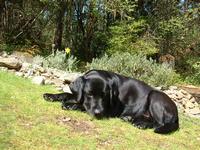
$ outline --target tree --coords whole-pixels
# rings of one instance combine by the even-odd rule
[[[55,50],[61,50],[62,48],[62,43],[63,31],[64,21],[64,17],[66,9],[67,4],[65,0],[61,0],[60,2],[59,0],[56,16],[57,14],[56,21],[56,26],[54,40],[55,48],[54,46]]]

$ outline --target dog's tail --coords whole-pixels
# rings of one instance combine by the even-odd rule
[[[156,133],[163,134],[167,134],[171,132],[176,131],[178,128],[179,130],[179,124],[178,117],[174,123],[167,123],[163,126],[158,127],[153,131]]]

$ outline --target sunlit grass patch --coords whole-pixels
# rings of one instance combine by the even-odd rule
[[[153,150],[158,149],[180,150],[189,149],[200,149],[200,119],[195,119],[180,114],[180,130],[168,135],[163,135],[155,134],[152,129],[143,130],[135,128],[130,124],[123,121],[117,118],[98,120],[94,119],[85,113],[76,111],[66,111],[62,110],[59,103],[52,103],[44,101],[41,95],[46,92],[51,92],[56,93],[55,88],[48,86],[43,86],[33,85],[29,80],[18,77],[8,73],[0,72],[0,149],[14,149],[25,150],[29,149],[33,150],[56,149],[60,150],[65,149],[77,149],[84,150],[89,149],[93,150],[98,149],[117,149],[121,150],[128,149],[132,150],[135,149],[139,150],[142,149],[146,150],[151,149]]]

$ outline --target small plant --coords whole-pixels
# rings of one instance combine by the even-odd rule
[[[123,75],[139,79],[144,81],[152,85],[166,87],[174,84],[179,81],[179,75],[175,73],[175,71],[171,68],[166,65],[163,65],[157,64],[152,60],[147,60],[146,57],[140,54],[138,55],[132,55],[129,53],[115,53],[110,57],[106,55],[99,59],[93,59],[92,63],[91,64],[87,64],[87,69],[99,69],[112,71]]]
[[[33,59],[33,64],[35,64],[43,66],[43,64],[45,60],[45,58],[39,55],[36,55]]]
[[[8,53],[9,54],[13,52],[13,51],[17,46],[9,44],[0,44],[0,51],[4,51]]]
[[[66,63],[67,67],[66,70],[70,72],[77,70],[77,66],[78,62],[77,58],[71,55],[71,56],[68,57],[68,59],[66,59]]]
[[[49,55],[48,57],[44,58],[40,56],[36,56],[34,59],[34,61],[37,65],[39,62],[40,64],[42,63],[45,68],[56,68],[61,70],[65,70],[66,71],[71,72],[75,70],[77,70],[77,65],[78,61],[77,58],[71,55],[70,56],[70,51],[62,52],[64,51],[57,51],[55,55],[53,54]]]
[[[187,82],[191,83],[195,85],[200,85],[200,61],[199,57],[193,57],[191,58],[187,58],[189,59],[185,62],[189,65],[187,66],[190,66],[190,72],[188,71],[185,78],[185,82]]]

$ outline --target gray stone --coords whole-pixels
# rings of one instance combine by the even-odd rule
[[[170,85],[169,90],[176,90],[179,89],[175,86],[171,86]]]
[[[169,97],[176,100],[177,102],[179,99],[175,93],[170,93],[172,94],[168,94]]]
[[[16,72],[15,75],[22,77],[24,76],[23,72]]]
[[[197,103],[195,99],[194,97],[191,97],[190,101],[193,103]],[[199,104],[197,104],[197,105],[198,105]]]
[[[190,109],[195,107],[193,103],[189,101],[186,101],[185,106],[186,110],[188,107]]]
[[[184,94],[184,95],[188,95],[189,93],[182,89],[180,89],[180,92]]]
[[[60,80],[64,81],[68,78],[69,74],[67,73],[63,73],[65,74],[61,74],[59,77]]]
[[[54,84],[53,81],[49,80],[51,79],[46,79],[45,81],[45,85],[53,85]]]
[[[41,73],[45,73],[46,71],[43,67],[37,64],[33,64],[33,68],[37,73],[37,71]]]
[[[11,69],[20,70],[20,69],[22,66],[21,62],[17,59],[15,58],[1,58],[0,61],[0,65],[1,67],[5,67],[9,69]]]
[[[54,79],[52,79],[50,80],[54,83],[55,87],[59,87],[63,86],[63,81],[59,80],[61,79],[56,78]]]
[[[1,57],[7,58],[8,56],[7,52],[3,51],[0,50],[1,51],[0,54]]]
[[[160,90],[162,90],[162,87],[155,87],[155,89]]]
[[[45,82],[45,78],[42,76],[35,76],[34,78],[33,76],[32,82],[39,85],[43,85]]]
[[[196,107],[192,109],[185,109],[185,112],[189,114],[196,115],[196,114],[200,114],[200,109]]]
[[[66,72],[61,70],[56,69],[52,69],[54,70],[52,71],[55,77],[59,78],[61,76]]]
[[[185,106],[187,101],[189,100],[185,98],[182,98],[180,102],[182,104]]]
[[[43,67],[39,67],[38,70],[40,73],[45,73],[46,71]]]
[[[34,71],[34,75],[37,76],[42,76],[40,72],[38,71]]]
[[[164,90],[166,91],[162,91],[164,92],[168,95],[176,94],[173,92],[175,91],[168,90]]]
[[[25,78],[29,78],[30,77],[27,72],[26,74],[25,72],[24,76]]]
[[[59,78],[63,81],[69,83],[74,81],[83,74],[77,73],[66,73],[62,74]]]
[[[184,96],[180,91],[176,91],[175,93],[178,99],[180,99],[184,98]]]
[[[8,72],[13,73],[17,72],[16,71],[15,69],[9,69]]]
[[[32,65],[30,63],[24,62],[23,64],[22,62],[22,66],[20,70],[20,71],[25,72],[27,72],[31,67],[32,69]]]
[[[52,75],[48,73],[42,73],[41,76],[48,77],[50,77]]]
[[[4,67],[0,67],[1,72],[2,71],[6,71],[4,72],[8,71],[8,68]]]
[[[34,70],[33,69],[29,69],[27,72],[27,78],[29,76],[33,76],[34,72]]]
[[[192,99],[192,95],[188,93],[186,95],[185,93],[185,98],[190,99],[188,100]]]

